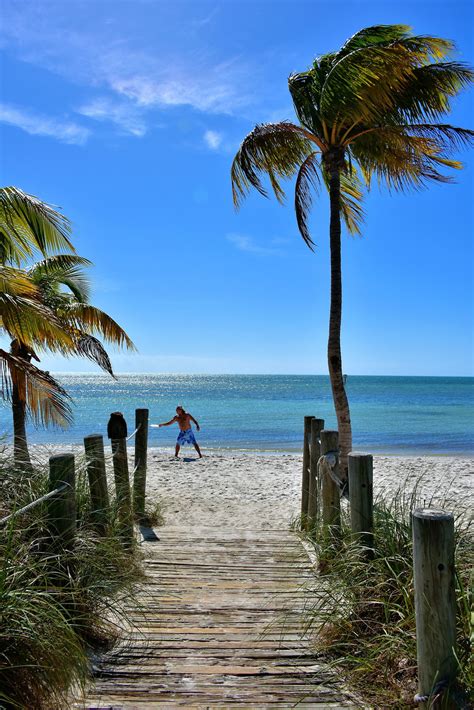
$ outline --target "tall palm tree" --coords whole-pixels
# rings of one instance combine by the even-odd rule
[[[54,321],[68,338],[68,343],[61,340],[60,352],[67,356],[83,356],[92,360],[113,377],[114,375],[109,357],[101,342],[94,334],[101,336],[108,343],[133,350],[135,346],[127,334],[109,315],[89,303],[89,284],[83,267],[92,265],[90,261],[74,254],[59,254],[45,259],[26,270],[25,275],[34,288],[39,292],[43,306],[51,313]],[[51,424],[65,426],[70,422],[69,412],[53,406],[48,398],[43,396],[24,396],[25,389],[24,384],[26,375],[20,371],[14,371],[11,376],[13,384],[12,393],[12,403],[15,459],[29,465],[30,461],[26,435],[26,423],[27,405],[30,414],[35,421],[47,426]],[[30,363],[32,359],[39,360],[34,348],[20,337],[13,338],[10,352],[21,360]],[[57,343],[53,343],[53,349],[58,349]]]
[[[295,212],[300,233],[308,246],[314,248],[308,226],[308,217],[314,193],[318,193],[322,184],[328,189],[330,205],[330,255],[331,289],[329,332],[327,353],[330,378],[339,431],[343,471],[347,471],[347,455],[352,447],[352,433],[349,407],[344,385],[340,340],[342,307],[341,246],[341,216],[350,233],[359,233],[363,218],[361,177],[368,188],[374,176],[390,188],[401,192],[410,187],[420,188],[430,181],[449,182],[450,178],[440,172],[444,168],[460,168],[462,164],[452,159],[453,150],[471,142],[474,137],[473,131],[438,122],[450,109],[450,100],[474,79],[474,72],[465,65],[449,58],[454,43],[441,38],[413,35],[409,27],[402,25],[384,25],[365,28],[355,34],[337,51],[318,57],[308,71],[290,76],[288,83],[299,125],[287,122],[258,125],[247,135],[234,159],[231,174],[234,202],[237,208],[252,186],[266,196],[261,176],[266,174],[277,199],[282,203],[285,196],[279,181],[295,176]]]
[[[0,349],[1,389],[2,395],[13,402],[13,411],[15,426],[14,455],[17,462],[23,461],[26,468],[32,468],[26,446],[26,433],[21,428],[21,413],[29,411],[36,421],[41,417],[40,411],[47,413],[55,412],[57,417],[64,423],[68,422],[71,414],[68,396],[62,387],[47,373],[43,372],[31,364],[33,342],[41,347],[63,352],[71,345],[71,338],[64,330],[53,312],[42,302],[40,293],[27,274],[17,268],[0,266],[0,328],[18,343],[22,342],[22,348],[12,348],[10,353]]]
[[[71,346],[70,335],[63,331],[55,316],[41,301],[40,292],[24,273],[14,268],[27,260],[61,251],[75,252],[70,240],[71,228],[69,220],[52,206],[17,188],[9,186],[0,188],[0,328],[12,338],[22,342],[26,350],[23,357],[13,350],[9,353],[0,349],[1,393],[4,398],[21,400],[25,409],[30,411],[34,418],[39,411],[39,400],[43,402],[42,411],[53,411],[65,422],[69,420],[71,415],[67,394],[54,378],[34,366],[28,353],[32,346],[60,351]],[[16,448],[17,460],[21,456],[22,442]],[[25,456],[25,466],[29,465],[29,457]]]

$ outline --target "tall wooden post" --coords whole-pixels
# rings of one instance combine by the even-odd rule
[[[307,514],[308,510],[309,484],[310,447],[311,423],[315,416],[310,415],[308,416],[304,416],[304,427],[303,450],[302,484],[301,493],[301,528],[304,529],[306,525]]]
[[[456,659],[456,608],[454,578],[454,516],[441,510],[431,509],[416,509],[412,515],[413,531],[413,555],[419,691],[418,699],[424,708],[432,707],[435,695],[445,687],[449,687],[456,675],[458,665]]]
[[[324,427],[324,419],[312,418],[311,423],[310,451],[309,487],[308,496],[307,523],[307,529],[311,529],[315,525],[317,516],[318,504],[318,479],[317,472],[318,462],[321,455],[320,438],[320,434]]]
[[[104,446],[102,435],[92,434],[84,438],[84,444],[88,477],[92,508],[92,517],[94,526],[99,534],[105,534],[108,521],[109,501],[106,473]]]
[[[52,536],[53,547],[65,550],[73,550],[76,530],[75,470],[74,454],[62,454],[49,457],[49,490],[53,490],[66,483],[65,489],[47,501],[47,507],[49,526]]]
[[[108,435],[111,441],[114,474],[120,531],[124,544],[131,545],[133,538],[133,522],[131,500],[126,438],[127,436],[127,426],[122,413],[118,412],[112,413],[107,427]]]
[[[320,466],[319,474],[321,486],[322,520],[323,524],[328,532],[337,532],[340,528],[340,490],[338,485],[324,468]],[[339,473],[339,455],[338,432],[333,430],[322,430],[320,434],[321,448],[321,457],[332,452],[335,457],[335,464],[332,468],[332,473],[337,477]]]
[[[135,470],[133,486],[133,498],[134,514],[139,520],[143,518],[145,511],[146,481],[147,467],[148,428],[149,414],[149,409],[136,409],[135,427],[137,431],[135,435]]]
[[[367,550],[367,554],[371,557],[373,550],[373,458],[371,454],[349,453],[348,460],[349,492],[351,523],[352,533],[358,537],[360,542]]]

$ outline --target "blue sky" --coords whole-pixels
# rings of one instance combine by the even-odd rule
[[[236,214],[231,201],[229,167],[238,144],[255,123],[294,117],[287,87],[288,74],[308,68],[314,56],[336,48],[362,26],[380,23],[407,23],[419,34],[434,34],[454,39],[461,59],[474,65],[472,37],[473,13],[471,2],[444,1],[251,1],[61,0],[2,0],[1,184],[12,184],[61,207],[73,222],[77,252],[93,260],[94,302],[117,319],[134,339],[139,355],[113,354],[116,371],[239,373],[325,373],[329,283],[327,197],[316,200],[310,225],[318,248],[312,255],[296,231],[290,184],[286,207],[253,194]],[[362,239],[343,236],[344,307],[343,324],[344,371],[354,374],[473,375],[472,324],[473,152],[462,155],[467,169],[456,175],[457,183],[403,196],[375,189],[365,198],[366,220]],[[455,100],[451,123],[472,127],[473,95],[473,91]],[[43,357],[44,367],[53,370],[83,371],[95,369],[84,361]]]

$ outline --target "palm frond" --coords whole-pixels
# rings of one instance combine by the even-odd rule
[[[20,399],[25,402],[28,415],[36,425],[42,424],[46,426],[51,424],[63,427],[67,427],[72,421],[72,413],[69,395],[64,389],[49,373],[41,370],[24,359],[11,354],[0,348],[0,366],[1,396],[9,402],[11,399],[13,382],[18,386]]]
[[[472,84],[474,77],[474,71],[465,64],[458,62],[439,62],[415,68],[409,81],[399,90],[394,92],[394,107],[390,114],[395,124],[435,121],[450,112],[451,108],[450,102],[460,91]]]
[[[350,121],[372,122],[381,119],[386,113],[394,108],[394,94],[401,93],[413,74],[414,62],[407,49],[401,45],[386,47],[376,45],[355,50],[336,61],[328,74],[321,90],[320,103],[321,119],[330,124],[344,116],[345,122]],[[389,75],[390,82],[386,81]]]
[[[124,347],[130,350],[136,350],[135,345],[124,330],[105,312],[91,305],[73,302],[70,302],[64,309],[60,315],[60,317],[65,319],[74,328],[80,331],[91,335],[95,333],[103,337],[105,341],[113,344],[119,347]]]
[[[71,337],[53,311],[40,301],[34,298],[25,296],[13,296],[5,292],[0,292],[0,326],[5,329],[12,339],[16,338],[27,346],[35,346],[49,349],[53,352],[58,352],[66,354],[72,345]]]
[[[337,57],[341,58],[356,50],[372,46],[382,46],[402,45],[406,47],[412,52],[416,52],[419,61],[427,61],[431,58],[437,60],[441,59],[453,51],[454,47],[452,41],[441,38],[426,35],[414,36],[409,25],[376,25],[363,28],[348,39],[337,53]]]
[[[313,202],[313,192],[319,193],[320,185],[318,154],[313,151],[306,159],[299,169],[295,185],[295,211],[299,230],[305,242],[312,251],[315,245],[309,233],[308,224],[308,218]]]
[[[0,264],[0,293],[6,294],[12,297],[17,297],[21,296],[30,298],[39,297],[39,292],[36,286],[24,271],[16,268],[3,265]]]
[[[234,204],[238,207],[252,185],[263,195],[268,196],[260,178],[261,174],[267,174],[276,197],[281,202],[284,197],[284,193],[279,183],[279,178],[288,178],[295,174],[301,163],[314,149],[314,136],[304,129],[288,122],[258,125],[247,135],[233,161],[231,175]]]
[[[115,379],[116,379],[109,356],[99,340],[92,335],[81,333],[75,341],[77,354],[93,361],[102,369]]]
[[[350,234],[360,235],[362,225],[365,215],[362,206],[363,193],[362,192],[362,185],[355,169],[340,173],[341,187],[341,196],[340,200],[342,217]]]
[[[0,191],[0,259],[3,263],[7,261],[18,264],[23,260],[32,256],[36,251],[44,255],[60,251],[75,251],[70,241],[71,225],[67,218],[51,206],[41,201],[37,198],[14,187],[2,187]]]
[[[439,171],[440,166],[458,169],[463,166],[457,161],[451,160],[444,155],[434,139],[424,136],[408,135],[401,127],[397,129],[389,127],[384,129],[375,130],[360,136],[350,144],[351,152],[362,169],[367,185],[370,186],[372,175],[376,176],[379,182],[384,181],[389,189],[404,191],[410,188],[419,189],[431,180],[447,183],[453,180]]]
[[[62,254],[49,257],[33,265],[28,271],[30,278],[43,291],[50,291],[57,292],[61,285],[66,286],[71,292],[77,301],[85,303],[89,300],[90,292],[90,283],[82,267],[88,267],[93,264],[89,260],[74,254]]]

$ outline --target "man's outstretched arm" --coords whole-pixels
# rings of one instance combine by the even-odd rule
[[[177,417],[173,417],[170,421],[163,423],[161,423],[157,426],[161,427],[170,425],[176,421],[177,419]]]
[[[195,418],[191,415],[189,415],[192,422],[194,422],[196,426],[197,431],[200,431],[200,427],[199,424]]]

